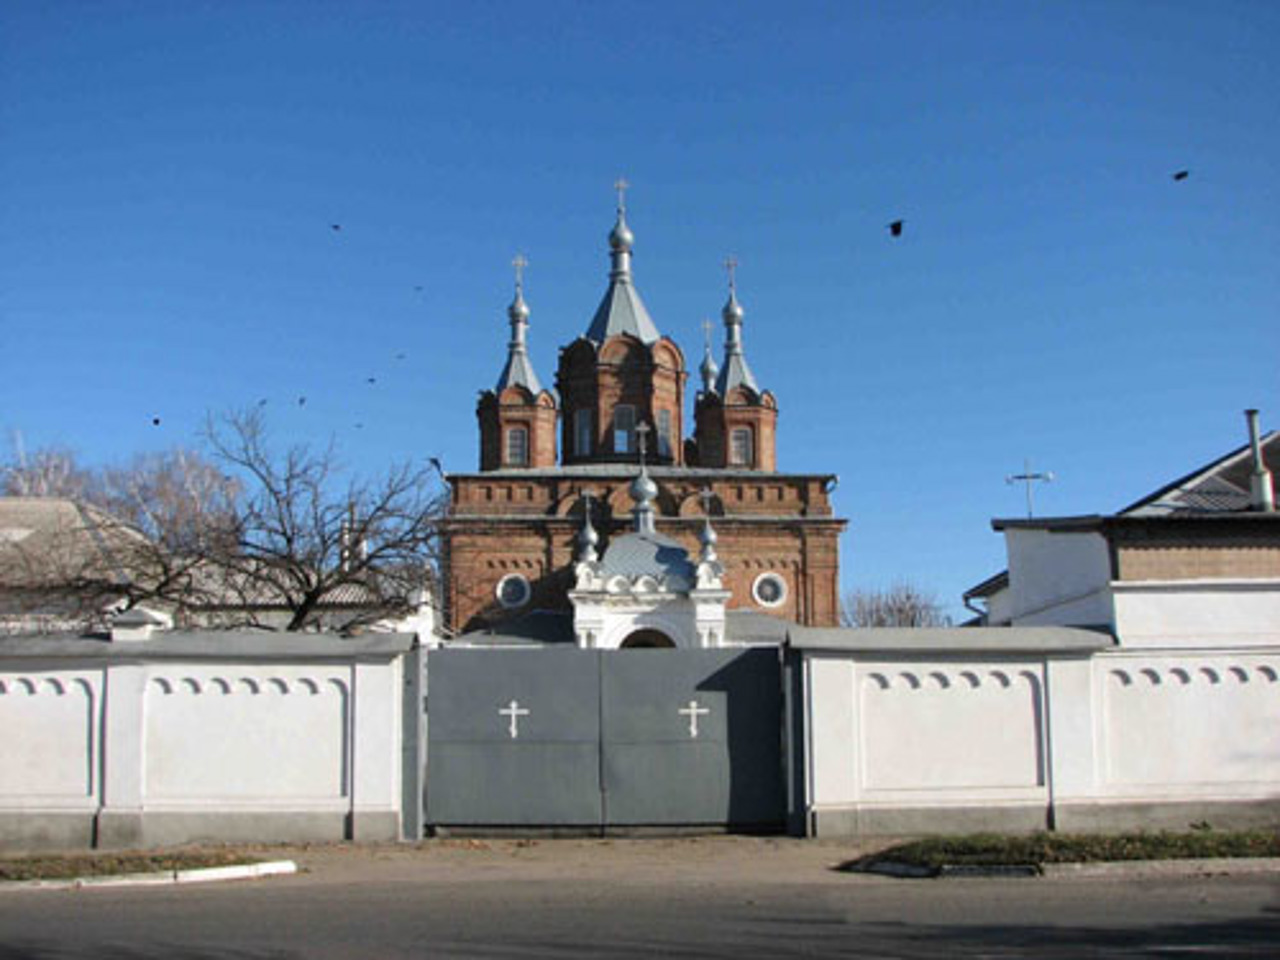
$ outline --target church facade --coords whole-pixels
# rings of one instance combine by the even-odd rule
[[[715,646],[734,642],[732,625],[725,636],[724,613],[750,611],[813,627],[838,623],[839,571],[838,539],[847,522],[834,516],[830,498],[834,475],[779,472],[776,454],[778,406],[774,393],[760,386],[745,357],[743,320],[730,262],[730,290],[722,312],[725,330],[723,360],[717,365],[708,340],[698,372],[700,387],[692,399],[692,424],[686,418],[689,373],[681,347],[660,331],[641,299],[631,271],[634,239],[620,195],[616,222],[609,236],[610,269],[605,294],[583,333],[560,350],[554,391],[543,386],[528,355],[529,306],[524,301],[519,257],[506,360],[494,388],[483,391],[478,402],[479,470],[448,475],[452,503],[443,536],[446,633],[455,636],[503,627],[536,612],[575,614],[577,645]],[[637,614],[619,621],[633,636],[608,638],[590,625],[606,607]],[[688,607],[687,630],[658,612]],[[635,567],[641,555],[653,569]]]

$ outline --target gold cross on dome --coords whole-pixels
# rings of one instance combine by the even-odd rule
[[[635,429],[637,436],[637,441],[641,464],[644,464],[647,437],[651,430],[647,422],[642,421]]]
[[[515,270],[516,287],[521,287],[524,268],[528,266],[529,262],[522,252],[517,254],[511,262]]]
[[[629,182],[624,178],[621,177],[614,182],[614,187],[618,195],[618,211],[621,212],[625,211],[625,192],[630,186]]]
[[[727,271],[729,280],[729,289],[736,292],[736,279],[735,275],[738,264],[737,258],[731,255],[723,263]]]
[[[715,498],[715,495],[710,487],[704,487],[698,495],[703,505],[705,515],[710,516],[712,511],[712,504]]]

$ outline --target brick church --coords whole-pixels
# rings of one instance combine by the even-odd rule
[[[505,363],[493,389],[483,391],[478,402],[479,471],[450,474],[451,507],[444,531],[445,626],[447,634],[598,646],[716,646],[750,641],[774,624],[837,625],[839,588],[838,539],[847,522],[834,516],[829,498],[835,476],[778,472],[776,459],[777,401],[749,366],[743,336],[744,310],[738,302],[730,260],[729,296],[723,308],[724,353],[717,366],[708,339],[699,371],[691,434],[686,433],[687,366],[680,346],[662,333],[641,300],[632,272],[633,240],[620,190],[617,220],[608,238],[611,266],[603,299],[581,335],[560,350],[554,390],[546,388],[532,366],[527,347],[530,312],[522,294],[521,257],[516,260],[516,294],[507,312],[511,333]]]

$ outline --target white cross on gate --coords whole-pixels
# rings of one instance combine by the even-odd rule
[[[499,709],[498,714],[509,717],[509,733],[511,738],[514,739],[518,737],[518,718],[522,716],[527,716],[531,712],[526,708],[521,708],[516,700],[512,699],[508,707]]]
[[[698,734],[698,716],[710,715],[710,709],[705,707],[700,707],[696,700],[691,700],[687,707],[678,709],[678,713],[689,717],[689,734],[691,738],[697,738]]]

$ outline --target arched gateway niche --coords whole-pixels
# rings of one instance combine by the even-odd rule
[[[627,636],[620,645],[620,649],[674,649],[676,645],[671,638],[661,631],[653,629],[640,629]]]

